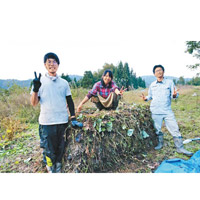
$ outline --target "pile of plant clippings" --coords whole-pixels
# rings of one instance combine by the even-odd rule
[[[132,162],[135,155],[147,153],[150,150],[157,144],[155,132],[149,106],[139,105],[129,105],[123,103],[116,111],[102,111],[96,112],[90,109],[84,111],[77,117],[78,121],[82,121],[84,125],[82,129],[78,128],[74,128],[69,125],[66,131],[67,142],[67,146],[65,154],[65,163],[63,167],[63,172],[77,172],[81,173],[104,172],[108,172],[112,170],[121,169],[128,163]]]

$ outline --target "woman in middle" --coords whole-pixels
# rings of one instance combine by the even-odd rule
[[[93,88],[88,93],[78,106],[77,111],[80,112],[82,108],[83,104],[85,104],[90,98],[91,100],[91,102],[95,103],[96,107],[100,110],[104,109],[109,110],[113,109],[114,111],[117,107],[119,102],[120,95],[121,96],[125,90],[123,90],[123,86],[121,90],[120,90],[113,80],[113,74],[111,70],[105,70],[102,76],[102,80],[94,84]]]

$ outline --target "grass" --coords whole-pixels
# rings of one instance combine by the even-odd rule
[[[27,126],[21,131],[17,128],[11,141],[6,136],[6,128],[1,125],[0,130],[0,173],[35,172],[45,172],[45,168],[42,164],[42,150],[39,145],[38,124],[37,119],[39,112],[39,107],[33,109],[28,100],[30,99],[29,91],[25,91],[18,88],[16,88],[8,94],[5,93],[0,95],[0,119],[11,118],[19,121],[21,127]],[[172,100],[172,108],[175,114],[183,139],[199,137],[200,123],[200,96],[193,96],[194,93],[200,95],[200,87],[194,86],[185,86],[180,88],[180,97],[176,100]],[[123,169],[116,171],[120,173],[130,172],[139,173],[152,173],[163,160],[173,158],[177,158],[188,159],[188,157],[182,154],[178,154],[175,149],[172,137],[165,127],[163,125],[164,139],[164,147],[158,151],[153,150],[145,154],[133,157],[133,162],[128,164],[127,166],[123,166]],[[151,103],[142,101],[140,96],[143,92],[146,96],[148,90],[139,89],[137,90],[125,92],[121,102],[133,104],[149,104]],[[83,98],[84,98],[88,91],[84,89],[73,89],[72,94],[76,108]],[[200,141],[194,141],[185,145],[185,148],[193,152],[200,150]],[[95,106],[90,102],[86,103],[82,109],[86,109]],[[12,124],[16,124],[14,120]]]

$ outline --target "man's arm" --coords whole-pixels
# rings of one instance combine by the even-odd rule
[[[179,96],[178,90],[180,89],[176,89],[176,87],[172,81],[171,90],[171,98],[174,99],[178,98]]]
[[[38,93],[39,89],[41,86],[40,77],[41,79],[41,73],[39,73],[39,77],[38,78],[36,72],[34,72],[35,78],[34,80],[33,78],[33,89],[31,93],[32,93],[31,96],[31,100],[30,98],[31,104],[32,106],[36,106],[38,104],[39,100]]]
[[[67,96],[66,97],[66,98],[69,109],[71,117],[71,118],[75,118],[75,114],[74,103],[71,95]]]
[[[148,96],[145,97],[143,93],[142,94],[141,96],[144,101],[148,101],[152,99],[152,92],[151,87],[150,85],[148,92]]]
[[[152,100],[152,93],[151,84],[148,91],[148,96],[146,97],[146,101]]]
[[[30,99],[31,103],[32,106],[36,106],[39,102],[38,92],[37,94],[37,92],[33,92]]]
[[[71,94],[70,96],[66,96],[67,102],[69,109],[71,117],[71,122],[73,127],[81,127],[79,128],[83,127],[83,123],[82,122],[78,122],[76,119],[75,114],[74,104]]]

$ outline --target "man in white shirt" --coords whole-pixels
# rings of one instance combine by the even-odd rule
[[[31,105],[36,106],[40,102],[39,130],[40,138],[40,146],[44,149],[43,156],[43,161],[45,162],[48,172],[52,173],[57,172],[55,173],[61,172],[62,163],[62,159],[64,154],[65,146],[65,139],[64,141],[65,130],[68,124],[68,118],[67,103],[68,105],[72,122],[72,126],[82,127],[84,125],[81,123],[76,121],[74,108],[74,104],[72,99],[69,85],[67,81],[59,77],[56,72],[57,72],[60,62],[58,56],[53,53],[47,53],[44,57],[44,64],[48,72],[42,78],[40,73],[38,78],[35,71],[35,78],[33,81],[33,87],[31,93]]]

